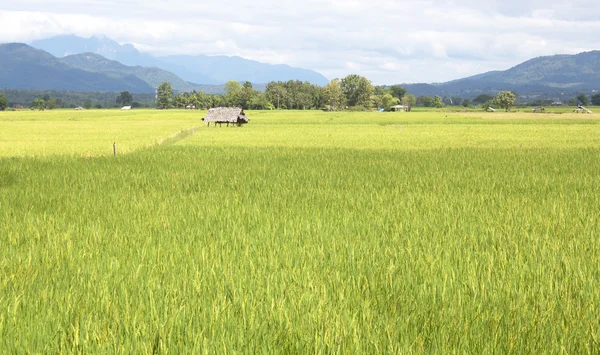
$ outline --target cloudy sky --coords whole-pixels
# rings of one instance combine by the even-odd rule
[[[282,63],[318,71],[330,79],[356,73],[366,76],[376,84],[423,82],[441,82],[491,70],[505,69],[536,56],[600,49],[600,7],[596,1],[533,0],[475,1],[434,0],[430,1],[358,0],[222,0],[218,1],[150,0],[53,0],[0,0],[0,42],[26,42],[63,34],[73,34],[81,36],[103,35],[122,43],[133,43],[139,50],[156,54],[189,54],[234,55],[275,64]]]

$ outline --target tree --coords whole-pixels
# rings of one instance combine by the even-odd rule
[[[224,87],[226,92],[228,93],[237,91],[241,90],[242,86],[238,81],[232,80],[226,83]]]
[[[406,89],[400,85],[394,85],[390,87],[390,92],[392,96],[396,98],[401,100],[406,94]]]
[[[377,95],[373,94],[375,95],[371,95],[370,99],[374,107],[375,107],[378,109],[382,108],[383,107],[382,100],[383,95],[381,96]]]
[[[174,91],[170,83],[166,82],[162,82],[157,89],[157,109],[169,109],[173,100],[173,95]]]
[[[464,99],[462,102],[462,106],[466,108],[469,108],[467,107],[471,106],[471,101],[467,99]]]
[[[402,101],[403,105],[409,107],[409,108],[415,106],[417,102],[417,99],[415,95],[410,94],[406,94],[402,99]]]
[[[46,101],[46,109],[51,110],[57,108],[57,102],[54,98],[50,98],[50,99]]]
[[[374,89],[374,95],[381,97],[386,94],[391,92],[389,88],[385,88],[381,86],[375,86]]]
[[[457,106],[461,106],[463,99],[455,96],[450,99],[451,103],[451,105]]]
[[[120,105],[121,106],[129,106],[132,104],[133,100],[133,96],[130,92],[126,91],[122,91],[116,99],[116,103]]]
[[[383,107],[385,111],[390,111],[392,106],[396,105],[398,102],[398,98],[395,97],[390,94],[385,94],[381,99]]]
[[[0,111],[5,111],[8,106],[8,102],[5,96],[1,93],[0,94]]]
[[[246,81],[242,86],[239,97],[240,97],[240,102],[241,108],[245,109],[249,108],[253,99],[253,98],[257,92],[253,89],[252,83],[248,81]]]
[[[577,100],[579,104],[585,106],[589,104],[588,98],[587,97],[584,93],[580,93],[577,97]]]
[[[267,100],[267,98],[265,94],[261,92],[256,92],[256,94],[254,95],[249,103],[249,108],[253,109],[262,110],[266,109],[271,110],[275,109],[274,108],[273,104]]]
[[[212,105],[213,100],[212,99],[211,95],[205,94],[206,93],[200,91],[196,93],[196,100],[197,104],[196,107],[199,108],[210,108]]]
[[[600,93],[596,94],[591,96],[591,101],[592,105],[596,106],[600,106]]]
[[[324,99],[325,103],[331,110],[336,111],[343,108],[346,103],[346,98],[340,84],[340,79],[334,79],[324,87]]]
[[[45,109],[46,104],[45,100],[41,98],[38,98],[34,100],[31,105],[31,108],[35,110],[36,109],[42,111]]]
[[[189,99],[187,93],[184,93],[180,92],[173,98],[173,102],[176,108],[185,108],[188,104]]]
[[[506,112],[510,111],[511,108],[514,104],[516,100],[516,96],[513,92],[509,91],[503,91],[498,94],[494,100],[494,101],[498,107],[505,109]]]
[[[434,102],[432,98],[427,96],[421,96],[417,98],[417,105],[424,107],[432,107],[434,106]]]
[[[482,104],[488,101],[490,101],[494,99],[494,97],[490,95],[485,94],[481,94],[479,95],[472,100],[473,104]]]
[[[227,105],[237,107],[243,108],[243,102],[242,93],[243,87],[238,81],[232,80],[225,83],[225,89],[226,93],[225,98]]]
[[[91,109],[92,108],[92,104],[90,100],[85,100],[83,104],[83,108],[87,109]]]
[[[369,107],[369,102],[370,96],[373,94],[374,90],[373,86],[369,80],[364,77],[354,74],[353,74],[346,77],[341,80],[340,85],[345,96],[349,106],[358,106]]]
[[[486,110],[491,107],[492,108],[497,105],[497,102],[494,100],[489,100],[481,104],[481,109],[482,107],[485,111]]]
[[[433,106],[437,108],[442,108],[444,107],[444,103],[442,98],[441,97],[436,95],[433,100]]]
[[[286,100],[287,94],[287,90],[284,83],[280,82],[271,82],[267,84],[265,92],[267,99],[276,106],[277,109],[280,109],[282,105]]]

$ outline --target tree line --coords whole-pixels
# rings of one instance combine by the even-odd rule
[[[387,86],[374,86],[367,78],[353,74],[341,79],[335,79],[324,87],[296,80],[271,82],[267,84],[264,92],[254,90],[250,82],[240,83],[236,81],[230,81],[225,84],[225,94],[208,94],[201,92],[183,92],[175,93],[171,85],[167,82],[163,82],[157,89],[156,107],[160,109],[177,108],[207,108],[227,106],[233,106],[248,109],[282,109],[299,110],[322,109],[334,111],[345,110],[365,110],[374,108],[388,110],[395,105],[401,103],[411,106],[416,105],[416,97],[407,93],[401,85]]]
[[[115,93],[83,93],[58,91],[16,90],[8,89],[0,90],[0,110],[20,106],[42,110],[49,110],[57,108],[72,108],[80,106],[87,109],[94,108],[110,108],[126,106],[139,107],[155,107],[160,109],[179,108],[189,108],[206,109],[214,107],[234,106],[246,109],[291,109],[298,110],[321,109],[332,111],[349,110],[359,111],[375,109],[389,111],[396,105],[400,104],[409,109],[413,107],[425,107],[440,108],[446,106],[459,106],[468,107],[479,106],[485,109],[489,107],[505,107],[501,100],[491,95],[482,94],[470,100],[458,97],[416,96],[409,93],[401,85],[385,86],[375,86],[367,78],[353,74],[341,79],[334,79],[324,87],[296,80],[273,82],[268,83],[264,92],[254,89],[250,82],[241,83],[236,81],[231,81],[225,84],[223,94],[211,94],[203,92],[175,92],[168,82],[161,83],[156,94],[132,94],[125,90],[115,97]],[[589,97],[583,93],[569,101],[569,105],[600,105],[600,92]],[[528,104],[540,106],[552,104],[551,100],[538,100]],[[515,101],[517,95],[513,93]]]

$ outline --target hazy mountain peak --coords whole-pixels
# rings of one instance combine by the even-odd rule
[[[255,83],[266,83],[272,81],[281,81],[296,80],[307,81],[319,85],[324,85],[330,81],[322,75],[311,70],[296,68],[283,64],[275,65],[263,63],[238,57],[195,55],[182,55],[159,57],[155,57],[149,54],[141,53],[131,44],[122,45],[107,37],[92,37],[87,39],[71,35],[65,35],[32,42],[32,46],[45,50],[59,58],[74,54],[92,52],[112,60],[116,60],[126,65],[135,66],[155,67],[172,72],[188,82],[204,84],[222,84],[230,80],[247,81]]]

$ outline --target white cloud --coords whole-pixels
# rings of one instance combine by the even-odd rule
[[[182,0],[161,1],[107,0],[56,0],[50,3],[44,0],[23,0],[0,5],[0,42],[33,40],[61,34],[75,34],[81,36],[104,35],[123,43],[132,43],[140,50],[160,54],[176,53],[181,54],[237,55],[271,63],[283,63],[316,70],[332,78],[354,73],[365,75],[377,83],[446,81],[490,70],[504,69],[536,56],[560,53],[572,53],[600,48],[600,40],[590,34],[600,30],[600,9],[595,2],[585,0],[566,2],[554,0],[505,1],[491,0],[482,5],[480,1],[431,0],[427,1],[359,0],[300,1],[292,0],[246,2],[237,0],[190,2]]]

